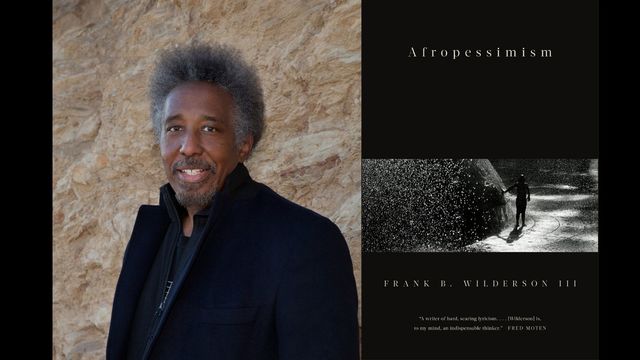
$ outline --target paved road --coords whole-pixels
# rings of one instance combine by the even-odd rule
[[[515,230],[515,213],[511,217],[511,222],[499,234],[468,246],[468,251],[513,252],[598,252],[598,216],[597,179],[597,159],[593,165],[586,171],[579,173],[571,173],[562,177],[563,181],[558,181],[556,176],[553,184],[546,184],[540,178],[538,184],[530,183],[531,195],[531,200],[528,204],[526,215],[526,226],[520,226]],[[594,181],[596,187],[587,188],[575,185],[585,183],[577,180],[587,178]],[[505,197],[515,207],[515,196],[510,194]]]

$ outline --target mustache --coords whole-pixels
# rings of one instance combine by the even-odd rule
[[[195,158],[189,157],[191,158],[185,158],[180,160],[173,164],[172,169],[173,171],[177,171],[179,167],[186,167],[199,168],[212,171],[214,173],[216,172],[216,168],[215,163],[209,163],[203,159]]]

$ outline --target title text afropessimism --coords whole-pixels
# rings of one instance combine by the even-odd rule
[[[494,48],[476,49],[440,49],[425,47],[418,47],[410,46],[408,50],[408,58],[438,58],[455,60],[459,59],[486,58],[552,58],[552,49],[535,49],[523,47],[519,48],[512,48],[506,49],[498,47]]]

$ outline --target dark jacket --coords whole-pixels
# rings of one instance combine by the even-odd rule
[[[151,337],[149,358],[154,359],[358,359],[357,293],[348,247],[338,227],[328,219],[283,198],[264,185],[253,181],[243,165],[239,164],[226,180],[223,190],[214,197],[197,255],[188,262],[186,275],[174,282],[175,289],[168,298],[161,317],[159,330]],[[166,203],[161,197],[159,206],[141,205],[126,252],[115,293],[107,349],[107,359],[124,359],[134,311],[150,268],[171,222]]]

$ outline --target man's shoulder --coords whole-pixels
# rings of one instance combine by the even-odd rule
[[[270,239],[277,239],[276,243],[286,243],[293,247],[295,253],[299,255],[304,254],[311,254],[315,257],[322,253],[348,252],[346,243],[341,230],[332,220],[308,208],[286,198],[264,184],[259,184],[260,188],[256,197],[255,216],[260,219],[261,234]]]
[[[266,185],[261,183],[256,183],[259,189],[255,198],[261,212],[264,212],[267,217],[279,219],[290,223],[294,223],[301,226],[306,225],[334,227],[336,226],[330,219],[316,212],[281,195]]]

